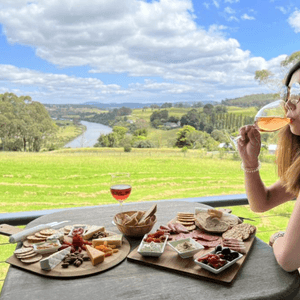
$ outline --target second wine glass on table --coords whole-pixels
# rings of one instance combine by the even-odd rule
[[[130,178],[130,174],[128,173],[113,173],[115,174],[111,174],[111,185],[110,190],[112,195],[120,204],[120,210],[122,213],[122,204],[129,196],[131,192],[132,186],[131,188]]]

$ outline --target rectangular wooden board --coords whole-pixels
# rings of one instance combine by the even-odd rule
[[[19,232],[23,230],[23,229],[13,226],[6,224],[0,224],[0,234],[2,235],[9,236]]]
[[[202,268],[194,262],[194,259],[214,250],[214,248],[209,248],[201,250],[194,257],[190,258],[183,259],[167,244],[163,254],[159,257],[145,257],[141,255],[137,252],[138,247],[133,250],[127,257],[128,260],[134,262],[178,273],[185,275],[191,276],[197,278],[216,282],[226,284],[230,284],[235,279],[247,256],[254,241],[255,236],[251,236],[248,240],[244,241],[246,249],[246,254],[238,261],[233,265],[226,269],[222,272],[218,274],[214,274]]]

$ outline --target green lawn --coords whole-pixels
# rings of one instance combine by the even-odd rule
[[[0,173],[0,213],[7,212],[38,210],[43,209],[106,204],[114,202],[109,192],[110,180],[110,174],[116,172],[130,172],[133,191],[128,201],[149,201],[153,200],[198,197],[213,195],[232,194],[244,193],[243,173],[240,169],[240,162],[211,156],[203,156],[200,151],[190,150],[185,154],[177,149],[134,149],[129,153],[125,153],[122,148],[113,150],[101,148],[90,151],[67,150],[39,153],[0,153],[1,166]],[[270,184],[276,180],[275,168],[273,164],[266,163],[263,167],[261,173],[266,183]]]

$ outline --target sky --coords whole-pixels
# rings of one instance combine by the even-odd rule
[[[280,78],[284,76],[280,67],[280,62],[293,53],[300,50],[300,5],[298,0],[148,0],[12,0],[0,0],[0,94],[8,92],[19,96],[28,95],[35,101],[47,104],[79,104],[87,102],[114,103],[138,102],[145,103],[220,101],[252,94],[278,92],[264,85],[260,85],[254,78],[256,70],[267,69]]]

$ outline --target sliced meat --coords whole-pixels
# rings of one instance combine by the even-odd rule
[[[160,225],[160,229],[168,231],[170,231],[170,227],[162,225]]]
[[[200,239],[208,241],[215,241],[220,239],[220,236],[210,234],[206,233],[200,233],[195,236],[198,239]]]
[[[179,233],[189,233],[189,230],[183,225],[179,223],[175,223],[177,224],[173,224],[175,228],[175,230]]]
[[[169,223],[167,225],[170,229],[172,234],[173,233],[177,233],[176,229],[173,223]]]
[[[198,243],[207,248],[210,248],[215,247],[221,244],[221,237],[219,240],[209,241],[201,240],[197,240]]]

